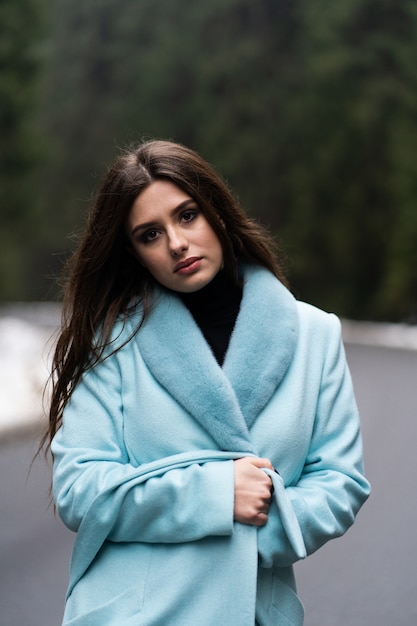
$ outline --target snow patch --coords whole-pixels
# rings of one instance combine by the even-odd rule
[[[49,369],[50,359],[53,343],[51,339],[52,331],[50,327],[39,327],[21,319],[6,316],[0,318],[0,431],[5,432],[35,425],[37,420],[40,424],[44,415],[42,403],[43,390],[49,375]]]
[[[371,346],[379,346],[387,348],[391,348],[411,350],[417,350],[417,326],[413,325],[386,323],[363,322],[347,320],[342,320],[343,341],[348,343]]]

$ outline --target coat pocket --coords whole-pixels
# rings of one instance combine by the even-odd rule
[[[285,626],[302,626],[304,619],[304,608],[295,590],[283,580],[275,569],[272,579],[272,597],[271,601],[272,607],[276,610],[282,620],[276,623]]]
[[[264,568],[260,567],[258,574],[257,615],[257,620],[261,626],[302,626],[304,621],[304,608],[295,590],[295,582],[292,567],[280,568]]]
[[[107,541],[103,545],[93,562],[75,586],[67,600],[64,618],[63,626],[116,626],[134,624],[138,624],[138,614],[142,611],[144,599],[145,588],[151,559],[152,547],[146,544],[116,543]]]

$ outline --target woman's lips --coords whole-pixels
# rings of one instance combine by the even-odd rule
[[[180,262],[176,265],[174,269],[174,273],[184,275],[191,274],[198,270],[201,264],[202,258],[200,257],[191,257]]]

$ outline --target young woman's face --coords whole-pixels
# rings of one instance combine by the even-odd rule
[[[160,284],[172,290],[185,293],[197,291],[209,283],[223,266],[223,252],[219,239],[194,200],[173,183],[163,180],[157,180],[150,184],[136,199],[128,215],[126,227],[128,236],[135,255],[138,260]]]

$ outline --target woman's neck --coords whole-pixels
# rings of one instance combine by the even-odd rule
[[[178,294],[185,305],[190,311],[212,350],[220,365],[223,362],[239,310],[242,296],[242,287],[234,282],[227,274],[225,270],[221,270],[210,283],[198,291]]]

